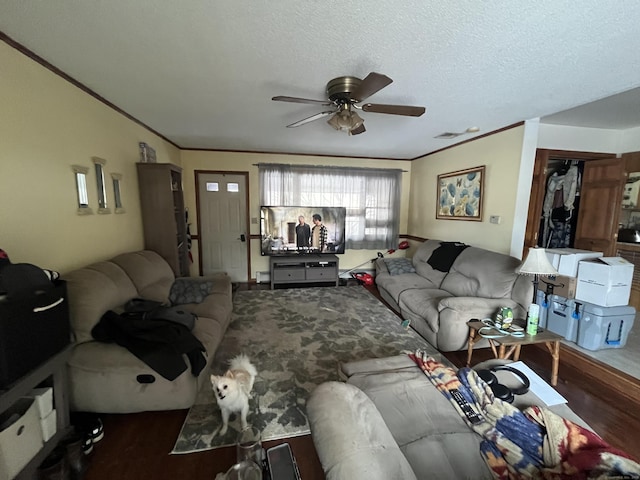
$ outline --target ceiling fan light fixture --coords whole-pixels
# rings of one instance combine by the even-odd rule
[[[340,130],[348,133],[364,124],[364,120],[355,112],[351,111],[348,104],[340,106],[341,110],[330,118],[327,123],[337,130]]]

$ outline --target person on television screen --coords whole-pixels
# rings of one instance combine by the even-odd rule
[[[322,217],[318,214],[314,214],[312,218],[314,225],[312,232],[312,248],[317,251],[322,252],[326,251],[327,247],[328,233],[327,228],[322,223]]]
[[[299,222],[295,229],[296,237],[296,242],[298,250],[307,250],[311,245],[311,228],[309,224],[306,224],[304,216],[300,215],[298,218]]]

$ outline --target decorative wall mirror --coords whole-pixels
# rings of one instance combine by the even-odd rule
[[[111,176],[113,185],[114,195],[114,210],[116,214],[121,213],[125,213],[125,209],[123,207],[121,197],[121,185],[122,175],[117,173],[112,173]]]
[[[92,214],[93,212],[89,205],[87,187],[86,176],[89,170],[87,167],[76,165],[72,165],[72,169],[74,173],[77,193],[78,205],[77,213],[82,215],[87,214]]]
[[[97,185],[98,197],[98,213],[103,214],[107,214],[112,212],[107,205],[106,193],[106,189],[104,175],[104,166],[107,161],[98,157],[92,157],[95,167]]]

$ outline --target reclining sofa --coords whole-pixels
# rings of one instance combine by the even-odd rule
[[[194,402],[200,385],[208,379],[208,370],[218,346],[229,324],[232,308],[232,287],[230,279],[226,274],[195,278],[175,278],[172,269],[162,257],[153,251],[146,250],[122,254],[108,261],[98,262],[62,276],[66,280],[72,332],[76,340],[68,364],[70,406],[72,411],[104,413],[122,413],[189,408]],[[169,304],[170,295],[181,308],[196,315],[190,333],[204,348],[198,375],[194,375],[188,359],[183,355],[185,370],[170,381],[121,344],[97,341],[91,333],[107,312],[122,312],[126,303],[133,299],[143,299]]]
[[[411,327],[437,349],[445,352],[466,349],[469,331],[466,322],[473,318],[492,318],[502,306],[512,308],[515,318],[526,318],[526,313],[532,299],[533,289],[531,278],[516,274],[515,270],[521,262],[517,258],[471,246],[461,249],[441,250],[448,243],[437,240],[427,240],[418,247],[409,264],[402,268],[395,268],[398,263],[407,262],[407,259],[396,259],[378,258],[376,262],[376,284],[383,299],[405,319],[409,320]],[[487,340],[482,340],[475,345],[480,348],[488,346]]]
[[[327,480],[453,479],[495,479],[480,453],[481,436],[470,428],[452,404],[431,382],[407,355],[377,359],[370,359],[343,364],[340,369],[347,382],[324,382],[314,389],[307,404],[307,410],[312,438]],[[554,413],[590,431],[589,426],[564,403],[548,408]],[[542,403],[532,392],[517,396],[513,405],[519,409]],[[473,368],[488,368],[508,362],[503,360],[491,360]],[[446,365],[447,361],[436,353],[430,356]],[[498,376],[501,382],[506,383],[510,380],[507,376]]]

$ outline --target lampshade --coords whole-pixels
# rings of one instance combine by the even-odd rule
[[[329,119],[327,123],[337,130],[345,131],[349,133],[353,130],[363,125],[364,121],[356,112],[351,111],[348,104],[344,104],[340,106],[341,110]]]
[[[516,269],[516,273],[524,275],[557,275],[558,272],[549,261],[544,248],[531,247],[524,262]]]

